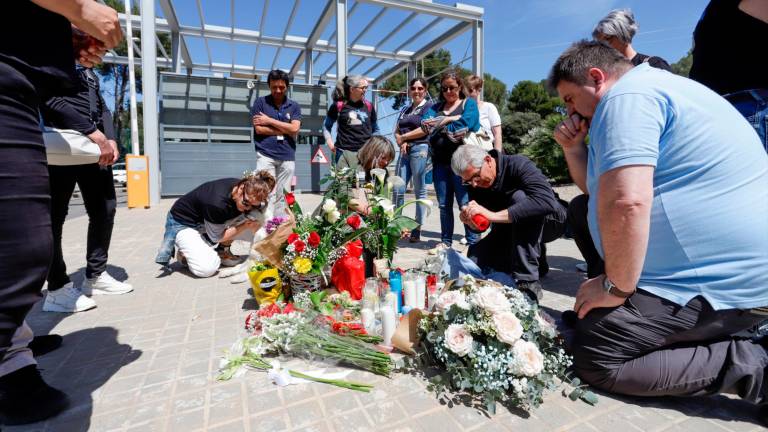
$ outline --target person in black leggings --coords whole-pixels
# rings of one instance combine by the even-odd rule
[[[5,2],[0,28],[0,158],[3,162],[0,166],[0,424],[24,424],[43,420],[59,413],[68,406],[68,399],[64,393],[47,385],[42,379],[26,346],[32,332],[23,323],[28,312],[38,299],[51,261],[52,243],[49,184],[45,151],[39,121],[39,106],[42,100],[68,87],[74,71],[73,47],[77,49],[78,62],[91,65],[123,38],[115,10],[95,2],[68,0],[34,0]],[[94,37],[77,39],[83,43],[74,47],[71,23]]]

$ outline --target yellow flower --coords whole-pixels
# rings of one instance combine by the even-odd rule
[[[308,258],[301,257],[297,257],[293,262],[293,266],[296,272],[300,274],[306,274],[311,270],[312,266],[312,261]]]

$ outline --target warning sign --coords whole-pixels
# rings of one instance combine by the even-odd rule
[[[317,150],[311,159],[311,163],[322,164],[328,164],[329,162],[328,158],[326,156],[322,150],[319,146]]]

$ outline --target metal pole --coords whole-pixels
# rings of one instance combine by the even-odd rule
[[[313,84],[313,63],[312,59],[313,55],[313,49],[309,48],[305,50],[305,83],[311,85]]]
[[[337,58],[337,79],[340,79],[347,75],[347,52],[348,48],[347,43],[347,0],[336,0],[336,18],[337,50],[336,54]]]
[[[132,29],[132,12],[130,0],[125,0],[124,5],[127,17],[126,24],[127,37],[128,61],[130,106],[131,142],[131,147],[133,155],[140,155],[140,149],[138,131],[138,122],[136,96],[135,73],[134,55]]]
[[[484,73],[483,68],[484,39],[483,30],[483,20],[477,20],[473,22],[472,35],[473,39],[472,48],[473,54],[472,70],[474,74],[482,78]]]
[[[158,122],[157,75],[155,42],[154,37],[156,32],[155,23],[155,0],[142,0],[141,15],[141,27],[143,38],[142,45],[143,99],[143,121],[144,143],[144,154],[149,158],[149,192],[150,204],[157,204],[160,200],[160,184]]]

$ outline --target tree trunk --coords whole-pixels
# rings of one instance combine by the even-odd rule
[[[121,133],[123,129],[123,123],[125,107],[125,98],[126,90],[128,82],[128,70],[127,66],[118,66],[120,77],[120,88],[118,93],[119,97],[119,104],[115,106],[118,113],[118,122],[116,125],[119,129],[118,136],[121,137]],[[131,151],[135,151],[132,148]]]

